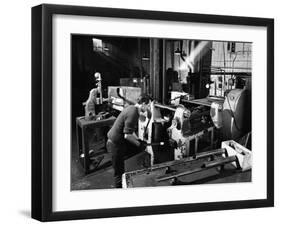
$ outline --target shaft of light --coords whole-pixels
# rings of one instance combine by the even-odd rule
[[[190,54],[185,60],[186,64],[186,66],[190,68],[193,73],[194,71],[194,66],[196,63],[200,55],[201,55],[201,57],[205,55],[208,50],[209,49],[205,47],[211,42],[207,41],[201,41],[194,49]]]

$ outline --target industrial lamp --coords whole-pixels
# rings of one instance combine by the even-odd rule
[[[178,46],[177,48],[174,53],[176,54],[174,55],[181,55],[181,51]]]

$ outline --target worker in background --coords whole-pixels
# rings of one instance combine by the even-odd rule
[[[138,120],[140,115],[151,115],[150,104],[152,99],[147,95],[141,95],[138,100],[138,103],[134,105],[130,105],[127,107],[120,113],[112,127],[108,133],[107,150],[112,153],[112,161],[114,172],[115,184],[116,188],[122,188],[122,175],[124,172],[124,157],[126,154],[126,152],[134,152],[137,148],[139,152],[140,151],[144,150],[145,146],[145,142],[141,141],[137,136],[135,132],[136,132],[138,125]],[[133,150],[128,150],[129,144],[132,144]]]

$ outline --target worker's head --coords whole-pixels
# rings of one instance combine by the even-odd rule
[[[140,114],[146,114],[147,117],[150,117],[151,115],[151,110],[150,105],[152,100],[153,100],[150,96],[146,94],[142,94],[138,99],[138,101],[137,105],[140,111]]]

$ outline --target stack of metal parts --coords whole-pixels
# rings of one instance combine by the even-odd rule
[[[122,183],[123,188],[136,187],[158,186],[177,185],[190,184],[208,177],[211,177],[217,175],[226,170],[230,170],[233,174],[250,170],[252,165],[252,156],[251,151],[248,150],[234,141],[227,141],[222,144],[223,148],[201,153],[193,157],[189,157],[179,160],[177,160],[155,165],[149,168],[130,172],[123,174]]]

